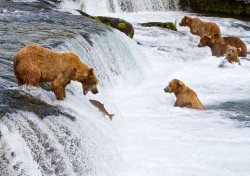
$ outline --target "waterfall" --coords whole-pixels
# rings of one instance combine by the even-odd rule
[[[111,13],[118,12],[129,12],[150,11],[163,11],[178,10],[178,6],[179,0],[78,0],[77,3],[79,4],[83,3],[84,5],[84,10],[88,13],[92,15],[95,15],[96,13],[103,12],[113,12]]]
[[[116,144],[118,135],[109,119],[101,114],[88,100],[94,98],[101,102],[119,117],[119,112],[109,97],[105,96],[108,89],[118,85],[121,80],[131,84],[136,83],[143,79],[143,71],[140,67],[140,61],[144,55],[136,56],[136,52],[137,43],[119,31],[113,30],[102,24],[81,16],[76,16],[54,10],[41,10],[45,6],[38,2],[32,3],[15,3],[6,1],[0,8],[0,24],[5,27],[1,29],[0,64],[1,71],[0,86],[0,175],[8,176],[25,175],[64,175],[109,176],[114,174],[119,167],[122,160]],[[74,51],[86,65],[93,68],[99,80],[98,88],[100,92],[96,95],[89,94],[85,97],[82,92],[82,87],[79,82],[73,81],[66,88],[67,98],[63,101],[56,101],[54,93],[41,87],[17,86],[13,71],[13,55],[23,47],[34,43],[56,51]],[[18,22],[18,28],[12,28]]]

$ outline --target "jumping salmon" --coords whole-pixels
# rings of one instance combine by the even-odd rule
[[[105,115],[107,115],[110,119],[112,122],[112,119],[115,114],[109,114],[104,107],[104,104],[102,104],[99,102],[95,100],[89,100],[94,106],[98,108],[100,112],[101,112]]]

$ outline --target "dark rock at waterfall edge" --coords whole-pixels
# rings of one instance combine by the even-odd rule
[[[1,96],[0,103],[0,119],[8,113],[15,113],[19,111],[26,111],[35,113],[38,117],[42,119],[46,117],[47,116],[53,115],[57,116],[61,115],[65,116],[69,118],[73,121],[75,120],[75,117],[67,113],[62,111],[59,106],[53,106],[44,102],[37,98],[31,95],[26,93],[19,90],[2,90],[4,91],[0,91],[0,98]]]
[[[177,31],[176,25],[171,22],[164,23],[160,22],[150,22],[146,23],[138,23],[142,26],[149,27],[157,27],[166,28],[172,30]]]
[[[132,24],[122,19],[110,17],[96,16],[92,16],[80,10],[77,10],[80,14],[89,18],[91,18],[98,22],[100,22],[110,27],[117,29],[122,32],[124,33],[131,38],[133,38],[134,34],[134,29]]]

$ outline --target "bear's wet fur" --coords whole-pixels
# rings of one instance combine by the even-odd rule
[[[240,62],[240,60],[238,56],[241,51],[241,48],[231,47],[233,46],[228,45],[227,48],[226,56],[225,59],[229,61],[227,62],[234,63],[239,63],[237,64],[241,65]]]
[[[184,83],[177,79],[173,79],[173,80],[169,82],[168,86],[164,89],[165,92],[170,93],[174,93],[176,97],[175,107],[176,106],[189,108],[198,109],[205,109],[203,105],[202,105],[195,92],[184,84]]]
[[[241,48],[242,49],[240,53],[239,54],[240,57],[246,57],[247,53],[247,48],[244,42],[240,39],[236,37],[220,37],[222,36],[218,34],[214,34],[212,35],[203,35],[200,40],[200,42],[198,45],[198,47],[203,47],[207,46],[210,47],[212,54],[212,56],[216,56],[219,57],[225,55],[227,51],[227,46],[229,45],[233,46],[237,48]]]
[[[65,90],[66,86],[73,80],[77,81],[82,83],[83,91],[85,96],[89,90],[94,94],[98,93],[97,84],[98,86],[98,80],[94,72],[93,68],[90,68],[81,62],[79,58],[75,53],[71,52],[61,52],[53,51],[38,45],[30,45],[17,52],[13,59],[14,64],[13,67],[16,78],[19,86],[23,85],[23,84],[31,86],[37,86],[41,83],[46,82],[52,82],[51,90],[55,93],[57,100],[62,100],[66,97]]]
[[[210,35],[216,34],[220,34],[220,29],[217,24],[211,22],[207,22],[203,21],[198,18],[194,18],[186,16],[181,20],[182,21],[178,24],[181,26],[188,26],[190,28],[190,32],[195,35],[197,35],[201,37],[205,34]]]

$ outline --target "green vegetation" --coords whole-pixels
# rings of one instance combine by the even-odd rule
[[[98,17],[94,17],[94,20],[98,22],[101,22],[99,18]]]
[[[117,26],[118,29],[125,29],[126,28],[126,24],[124,23],[119,23]]]
[[[194,4],[191,4],[192,7],[199,10],[206,12],[215,12],[232,14],[237,15],[250,15],[250,4],[244,4],[243,2],[239,2],[230,0],[195,0]]]
[[[134,32],[130,32],[128,36],[131,38],[133,38],[134,34]]]
[[[111,27],[111,23],[109,22],[104,22],[104,24],[110,27]]]
[[[81,4],[80,2],[80,10],[83,11],[84,3],[83,1]]]

